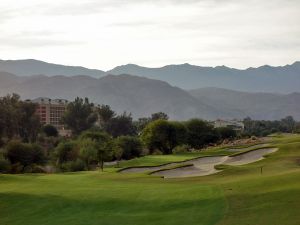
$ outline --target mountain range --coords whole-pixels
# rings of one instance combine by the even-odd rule
[[[161,111],[167,113],[171,119],[184,120],[191,118],[200,118],[210,120],[219,118],[226,119],[242,119],[248,116],[254,119],[280,119],[289,115],[293,116],[295,119],[300,120],[300,93],[285,94],[261,93],[253,93],[236,91],[219,88],[200,88],[188,91],[171,85],[164,81],[137,76],[124,74],[120,75],[108,75],[98,78],[83,75],[73,76],[65,76],[61,75],[53,76],[40,75],[28,76],[20,76],[7,72],[0,72],[0,97],[9,93],[19,93],[23,99],[31,99],[39,97],[62,98],[72,100],[76,97],[88,97],[92,102],[100,104],[108,104],[116,111],[120,113],[124,111],[131,112],[134,118],[149,116],[155,112]]]
[[[53,64],[31,59],[27,60],[0,60],[0,71],[3,71],[21,76],[43,75],[50,76],[62,75],[67,76],[72,76],[83,75],[98,78],[103,77],[109,74],[117,75],[124,74],[129,74],[167,82],[173,86],[188,90],[206,87],[215,87],[248,92],[261,92],[284,93],[300,92],[300,62],[296,62],[290,65],[281,66],[275,67],[266,65],[256,68],[250,68],[243,70],[231,68],[225,66],[209,67],[197,66],[188,64],[170,65],[158,68],[149,68],[131,64],[118,66],[111,70],[105,71],[80,67],[68,66]]]

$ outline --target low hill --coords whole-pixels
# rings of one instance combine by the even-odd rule
[[[172,119],[187,119],[193,117],[198,117],[206,119],[212,119],[220,116],[219,112],[212,107],[203,103],[199,100],[193,97],[187,92],[177,87],[173,87],[166,82],[128,75],[123,75],[117,76],[113,75],[109,75],[99,79],[86,76],[76,76],[72,77],[60,76],[49,77],[40,75],[26,78],[19,78],[16,82],[0,89],[0,95],[14,92],[20,94],[25,99],[30,99],[42,96],[53,98],[63,98],[72,100],[76,97],[88,97],[93,102],[101,104],[108,104],[119,113],[124,111],[131,112],[135,118],[140,117],[148,116],[155,112],[162,111],[168,113]],[[0,84],[1,82],[2,76],[0,76]]]
[[[31,99],[39,97],[62,98],[72,100],[76,97],[87,97],[92,101],[99,104],[108,104],[116,111],[120,113],[124,111],[131,112],[135,118],[148,116],[155,112],[162,111],[168,114],[171,119],[179,120],[183,120],[195,117],[209,120],[218,118],[231,119],[235,118],[242,119],[248,116],[254,119],[280,119],[291,114],[296,119],[300,120],[300,94],[296,93],[290,94],[252,93],[234,91],[216,88],[205,88],[194,90],[189,92],[169,84],[167,82],[130,75],[108,75],[101,78],[95,78],[87,76],[74,76],[70,77],[64,76],[47,76],[41,75],[26,77],[19,77],[15,75],[4,72],[0,72],[0,97],[9,93],[17,93],[21,95],[23,99]]]
[[[219,111],[230,110],[232,114],[230,115],[236,118],[243,118],[246,116],[257,119],[271,120],[278,119],[282,118],[288,115],[292,116],[298,120],[300,120],[300,93],[283,94],[265,93],[253,93],[236,91],[218,88],[202,88],[189,91],[191,95],[205,103],[208,103]]]

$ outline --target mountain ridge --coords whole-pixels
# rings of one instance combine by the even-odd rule
[[[153,68],[140,66],[135,64],[129,64],[118,66],[110,70],[105,71],[94,69],[89,69],[84,67],[68,66],[49,63],[32,59],[27,60],[0,60],[0,71],[4,71],[21,76],[29,76],[42,74],[50,76],[61,75],[70,76],[81,75],[85,75],[98,78],[111,74],[117,75],[124,74],[128,74],[160,80],[167,82],[170,84],[187,90],[211,86],[216,87],[240,91],[257,92],[272,92],[287,93],[300,91],[300,61],[282,66],[272,66],[266,65],[255,68],[250,67],[246,69],[237,69],[224,66],[207,67],[188,64],[189,63],[168,65],[161,67]]]

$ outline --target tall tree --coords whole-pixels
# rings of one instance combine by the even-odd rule
[[[93,147],[96,151],[97,152],[97,156],[96,159],[102,171],[103,171],[104,163],[104,161],[109,160],[112,158],[113,154],[113,146],[112,139],[108,134],[104,132],[94,131],[86,131],[79,137],[82,139],[88,139],[94,142]],[[88,150],[92,151],[91,149]]]
[[[105,130],[114,137],[130,135],[135,135],[136,133],[136,127],[134,126],[131,114],[127,114],[125,111],[124,113],[115,117],[111,119],[110,120],[108,124],[106,125]]]
[[[41,127],[40,119],[39,119],[38,115],[35,114],[37,106],[36,104],[28,102],[20,102],[19,104],[19,108],[20,114],[19,112],[20,117],[19,124],[19,133],[25,142],[35,142],[39,131]]]
[[[207,122],[202,120],[196,119],[192,119],[186,122],[187,134],[187,142],[191,147],[199,149],[210,143],[215,142],[218,137],[217,136],[216,131],[215,133],[212,125],[211,125]]]
[[[4,136],[5,136],[9,139],[11,139],[16,136],[19,136],[18,127],[19,129],[20,113],[19,108],[20,96],[16,94],[12,94],[14,95],[8,95],[4,97],[0,98],[0,130]]]
[[[163,112],[156,112],[158,113],[153,113],[151,116],[151,121],[160,120],[168,120],[169,118],[167,114]]]
[[[155,149],[161,150],[160,151],[164,154],[171,154],[174,147],[175,147],[180,144],[183,144],[184,140],[185,133],[185,129],[184,127],[179,125],[179,123],[169,122],[165,120],[157,120],[148,124],[142,133],[141,138],[144,143],[152,153]]]
[[[40,128],[40,124],[39,117],[35,113],[37,105],[29,102],[20,101],[19,95],[15,94],[11,95],[8,95],[0,99],[0,133],[9,139],[16,137],[17,138],[21,137],[25,142],[32,142],[36,139],[38,132]]]
[[[141,156],[143,148],[142,144],[139,138],[130,136],[121,136],[117,138],[116,137],[114,144],[115,152],[119,153],[120,150],[120,157],[116,157],[118,158],[122,158],[127,160],[132,159],[132,158]]]
[[[64,123],[71,129],[74,134],[80,134],[81,132],[90,128],[93,126],[97,119],[97,115],[94,111],[93,108],[93,104],[89,102],[88,98],[83,99],[78,97],[77,97],[74,102],[69,103],[66,110],[65,114],[62,119],[63,123]]]
[[[116,113],[111,109],[109,105],[101,105],[97,107],[98,112],[99,116],[100,125],[102,128],[106,126],[109,121],[116,116]]]
[[[293,133],[295,130],[296,126],[296,122],[292,116],[288,116],[284,118],[281,121],[281,123],[282,131],[287,132]]]

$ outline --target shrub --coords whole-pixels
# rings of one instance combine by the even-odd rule
[[[86,139],[81,139],[78,144],[79,148],[79,155],[81,159],[85,162],[87,167],[89,167],[90,163],[97,161],[97,152],[98,154],[97,147],[97,142],[88,138]]]
[[[32,165],[32,173],[47,173],[47,171],[45,170],[43,166],[37,165]]]
[[[0,159],[0,173],[6,173],[10,171],[10,164],[7,160],[3,159]]]
[[[45,156],[44,152],[40,146],[35,144],[28,144],[22,143],[18,141],[10,141],[6,147],[5,157],[9,160],[11,164],[20,164],[24,168],[32,164],[43,164],[45,161]],[[15,170],[18,171],[19,169]]]
[[[42,129],[42,130],[45,134],[47,137],[56,137],[58,136],[58,132],[57,128],[49,124],[45,125]]]
[[[198,149],[202,148],[208,144],[216,142],[218,138],[218,136],[214,130],[212,125],[205,121],[197,119],[192,119],[186,122],[187,134],[187,143],[193,148]]]
[[[121,151],[120,153],[122,159],[126,159],[126,160],[141,156],[143,150],[141,141],[137,137],[125,136],[120,136],[122,137],[118,137],[115,141],[115,148]]]
[[[152,153],[155,149],[161,150],[160,151],[164,154],[170,154],[172,153],[172,149],[178,145],[183,144],[185,141],[186,133],[186,129],[183,124],[182,124],[178,122],[171,122],[164,120],[156,120],[156,121],[149,123],[143,131],[141,137],[144,143]]]
[[[60,169],[61,167],[62,172],[71,172],[82,171],[86,170],[86,167],[84,161],[80,159],[78,159],[74,161],[70,161],[68,162],[62,163]]]
[[[237,137],[237,132],[231,128],[229,127],[220,127],[215,129],[220,139],[232,139],[236,137]]]
[[[12,164],[11,167],[10,172],[14,174],[21,173],[23,172],[24,168],[24,166],[19,163],[14,163],[16,164]]]
[[[176,146],[172,151],[174,154],[182,153],[186,153],[189,152],[191,147],[188,145],[183,144],[183,145]]]
[[[24,173],[46,173],[46,170],[41,166],[35,164],[31,164],[33,165],[26,166],[23,170]]]
[[[66,142],[62,142],[57,146],[55,150],[55,154],[54,154],[57,159],[57,163],[60,164],[61,164],[65,163],[69,161],[73,161],[77,159],[79,154],[76,144],[77,143],[73,141],[70,141]]]

